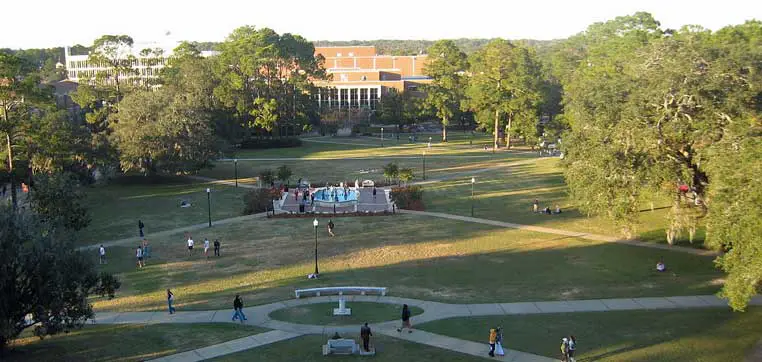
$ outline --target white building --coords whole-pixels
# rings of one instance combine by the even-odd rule
[[[160,70],[166,66],[168,59],[173,55],[173,49],[180,43],[160,45],[159,43],[135,43],[132,48],[124,49],[120,55],[121,58],[126,59],[133,57],[132,66],[136,72],[135,74],[119,74],[120,78],[124,79],[137,78],[141,80],[146,80],[158,77]],[[84,80],[95,78],[96,74],[103,73],[107,75],[107,83],[113,70],[98,64],[92,64],[89,60],[89,55],[72,55],[70,47],[65,47],[65,65],[67,72],[67,78],[71,81],[79,83]],[[205,57],[216,55],[218,52],[208,51],[204,51],[200,54]],[[158,50],[146,56],[140,54],[143,49]]]

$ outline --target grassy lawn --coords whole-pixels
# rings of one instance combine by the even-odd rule
[[[42,340],[25,331],[12,347],[13,351],[9,355],[3,356],[3,361],[13,362],[30,361],[142,361],[224,342],[267,331],[265,328],[232,324],[209,324],[178,325],[166,324],[142,325],[88,325],[79,330],[46,338]]]
[[[347,308],[351,308],[352,312],[352,316],[333,316],[333,309],[337,307],[337,303],[325,303],[313,304],[282,309],[270,313],[270,317],[277,320],[303,324],[324,325],[360,325],[365,322],[372,323],[394,320],[399,319],[401,314],[402,306],[389,304],[366,302],[347,302]],[[409,306],[411,314],[414,316],[423,313],[423,309],[413,306]]]
[[[589,217],[577,211],[569,198],[562,171],[558,164],[558,158],[542,158],[533,163],[501,168],[494,171],[477,175],[474,190],[475,217],[532,225],[537,225],[555,228],[608,235],[619,235],[620,229],[607,220],[600,217]],[[457,180],[451,180],[425,186],[424,197],[427,210],[469,216],[471,211],[471,188],[470,177]],[[667,225],[666,217],[669,211],[666,204],[656,204],[653,212],[647,204],[642,209],[636,226],[639,240],[662,243],[667,243],[664,230]],[[531,212],[533,201],[539,199],[540,208],[549,207],[555,211],[555,205],[559,205],[564,212],[552,215],[536,214]],[[705,233],[703,229],[698,232],[693,247],[701,247]],[[677,244],[689,245],[686,234],[682,236]]]
[[[371,343],[376,349],[376,356],[370,357],[362,357],[358,355],[350,356],[334,356],[326,357],[322,355],[321,345],[325,344],[328,337],[316,335],[308,335],[291,340],[279,342],[253,349],[217,358],[210,360],[217,362],[236,362],[265,361],[269,362],[282,361],[299,361],[303,362],[320,361],[364,361],[371,360],[377,362],[429,361],[475,362],[485,360],[481,358],[441,349],[411,342],[404,341],[384,336],[371,336]],[[357,336],[344,336],[359,341],[359,326]]]
[[[239,183],[256,184],[260,172],[267,169],[274,171],[283,164],[287,166],[294,172],[290,183],[295,184],[299,178],[305,179],[316,185],[321,185],[326,182],[337,183],[343,181],[354,183],[354,179],[381,181],[385,180],[383,173],[383,166],[391,162],[395,163],[401,168],[412,168],[414,175],[414,181],[422,181],[423,171],[423,162],[421,155],[396,158],[375,157],[371,159],[344,159],[340,160],[328,159],[292,160],[270,161],[256,161],[238,160],[238,171]],[[457,156],[426,156],[426,179],[449,177],[459,174],[469,178],[468,173],[476,170],[501,166],[508,162],[520,160],[527,156],[508,153],[502,153],[495,156],[489,155],[477,155],[465,157]],[[224,180],[233,181],[235,176],[234,162],[217,162],[214,168],[200,171],[198,175]]]
[[[93,299],[96,310],[163,310],[165,306],[165,288],[173,288],[178,310],[229,308],[236,293],[242,294],[248,305],[292,298],[294,288],[353,285],[389,287],[391,295],[458,303],[499,302],[677,295],[709,294],[718,291],[723,275],[715,269],[711,259],[688,254],[586,240],[413,215],[396,215],[383,217],[335,218],[337,237],[329,238],[322,226],[319,230],[320,280],[307,280],[306,275],[314,269],[314,231],[310,219],[266,219],[225,225],[194,233],[195,240],[220,238],[222,245],[222,257],[205,260],[199,250],[189,257],[182,233],[152,241],[154,257],[148,260],[146,269],[136,270],[130,248],[110,248],[111,262],[103,269],[120,274],[123,286],[114,300]],[[660,257],[665,260],[671,272],[663,274],[654,272],[653,267]]]
[[[164,178],[156,183],[137,177],[125,177],[107,185],[94,187],[87,190],[92,221],[90,225],[80,233],[78,245],[87,245],[110,240],[134,236],[138,240],[138,218],[144,222],[146,237],[150,240],[152,232],[159,231],[206,222],[208,218],[208,212],[206,188],[211,188],[212,219],[221,219],[242,215],[243,205],[242,196],[247,190],[227,186],[198,182],[185,178]],[[180,208],[180,202],[184,200],[190,202],[192,206],[188,208]]]
[[[551,357],[558,357],[561,337],[573,334],[577,340],[577,361],[697,361],[710,362],[743,361],[762,335],[762,308],[750,308],[747,312],[739,313],[721,309],[706,309],[671,311],[627,311],[488,317],[448,319],[421,324],[418,328],[436,333],[479,342],[485,341],[490,327],[501,325],[504,329],[505,345],[510,348]]]

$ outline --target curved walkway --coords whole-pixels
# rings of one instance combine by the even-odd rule
[[[622,239],[610,236],[543,227],[528,225],[511,223],[485,219],[435,212],[418,211],[399,209],[398,212],[402,213],[442,218],[489,225],[552,234],[574,237],[590,240],[610,242],[642,247],[681,252],[702,256],[718,256],[719,253],[711,250],[688,248],[690,247],[673,246],[661,244],[648,243],[635,240],[630,240]]]
[[[725,301],[713,295],[625,298],[561,301],[467,304],[453,304],[390,296],[345,296],[348,303],[363,301],[398,305],[406,304],[422,308],[425,312],[413,318],[415,323],[419,324],[447,318],[500,315],[515,315],[557,313],[699,308],[729,308]],[[274,331],[158,359],[162,361],[198,361],[308,334],[326,335],[356,333],[358,325],[328,326],[302,324],[271,319],[268,314],[276,310],[304,305],[339,301],[337,296],[322,296],[289,300],[246,308],[245,312],[249,317],[248,324],[268,328]],[[238,323],[231,320],[231,310],[204,311],[178,312],[173,315],[163,312],[141,312],[99,313],[93,323],[108,324],[202,323]],[[374,324],[373,329],[379,333],[392,337],[483,357],[486,353],[484,344],[470,342],[426,332],[419,331],[409,334],[396,332],[398,321],[388,321]],[[549,358],[507,349],[507,354],[498,360],[510,361],[553,361]],[[762,295],[750,300],[750,305],[762,305]]]

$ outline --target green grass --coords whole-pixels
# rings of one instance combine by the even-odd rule
[[[478,342],[486,341],[490,326],[503,326],[506,347],[550,357],[559,357],[560,338],[573,334],[577,340],[577,361],[693,361],[712,362],[743,361],[762,335],[762,308],[754,307],[743,313],[719,309],[602,312],[463,318],[448,319],[421,324],[417,328],[436,333]]]
[[[11,362],[40,361],[142,361],[200,348],[267,331],[265,328],[232,324],[216,324],[208,323],[181,325],[162,324],[144,325],[137,324],[125,325],[86,325],[82,329],[46,338],[42,341],[27,331],[10,347],[14,349],[1,360]]]
[[[206,222],[208,218],[208,210],[206,188],[211,188],[212,216],[213,220],[241,216],[243,209],[243,194],[248,190],[239,188],[200,182],[184,178],[161,179],[158,183],[151,183],[151,179],[144,179],[137,177],[126,177],[108,185],[93,187],[87,190],[89,212],[93,222],[79,234],[77,245],[89,245],[105,241],[135,236],[136,242],[139,238],[137,223],[140,218],[144,223],[146,236],[150,241],[151,233]],[[190,202],[192,206],[188,208],[181,208],[179,203],[183,200]]]
[[[148,260],[146,269],[136,270],[131,247],[110,248],[111,263],[103,269],[118,273],[124,284],[114,300],[93,299],[97,310],[163,310],[165,306],[165,288],[173,288],[178,310],[205,309],[228,309],[236,293],[242,294],[249,305],[292,298],[294,288],[351,285],[388,287],[391,295],[458,303],[499,302],[706,294],[717,292],[723,275],[714,268],[711,258],[674,252],[584,240],[573,238],[414,215],[335,218],[337,237],[329,238],[321,226],[319,236],[319,259],[321,275],[320,280],[307,280],[306,275],[314,269],[314,231],[310,219],[266,219],[220,226],[193,233],[196,240],[221,238],[223,257],[204,260],[199,250],[189,258],[182,233],[152,241],[154,257]],[[660,258],[665,260],[671,272],[663,274],[654,272],[653,267]]]
[[[371,358],[357,355],[349,356],[332,356],[326,357],[322,355],[322,345],[327,342],[328,336],[310,335],[291,340],[279,342],[254,349],[216,358],[211,360],[217,362],[241,362],[264,361],[268,362],[285,361],[298,361],[303,362],[322,361],[359,361],[390,362],[446,361],[451,362],[469,362],[484,361],[483,358],[468,355],[384,336],[371,336],[371,344],[375,347],[377,354]],[[360,341],[358,328],[358,335],[352,336],[345,336]]]
[[[299,306],[278,310],[269,314],[271,318],[284,321],[303,324],[324,325],[360,325],[365,322],[370,323],[374,323],[399,319],[401,314],[402,306],[389,304],[366,302],[347,302],[347,308],[351,308],[352,315],[348,316],[333,316],[333,309],[337,307],[337,303],[322,303]],[[423,313],[423,309],[413,306],[409,306],[411,314],[414,316]]]
[[[476,175],[473,203],[476,217],[522,224],[543,226],[560,229],[616,236],[622,231],[610,221],[600,217],[589,217],[579,212],[569,197],[562,171],[556,158],[544,158],[532,163],[501,168],[495,171]],[[469,177],[427,185],[424,190],[424,198],[427,211],[441,212],[469,216],[471,211],[471,185]],[[636,226],[637,239],[648,242],[667,243],[664,231],[668,224],[667,218],[669,210],[664,204],[655,204],[655,210],[651,210],[649,205],[644,205],[640,213]],[[559,205],[563,213],[550,215],[531,213],[533,201],[539,199],[540,208],[549,207],[555,211],[555,205]],[[689,244],[686,234],[679,238],[677,244],[702,247],[705,233],[702,228],[693,244]]]

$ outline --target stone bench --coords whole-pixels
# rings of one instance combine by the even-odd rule
[[[335,354],[340,355],[351,355],[359,352],[359,346],[354,340],[350,339],[329,339],[327,344],[323,345],[323,355]]]
[[[325,287],[319,288],[297,289],[295,291],[295,298],[300,298],[302,294],[314,294],[314,296],[329,295],[342,295],[350,293],[358,293],[361,295],[365,295],[369,293],[376,293],[385,296],[387,287],[355,287],[351,286],[349,287]]]

